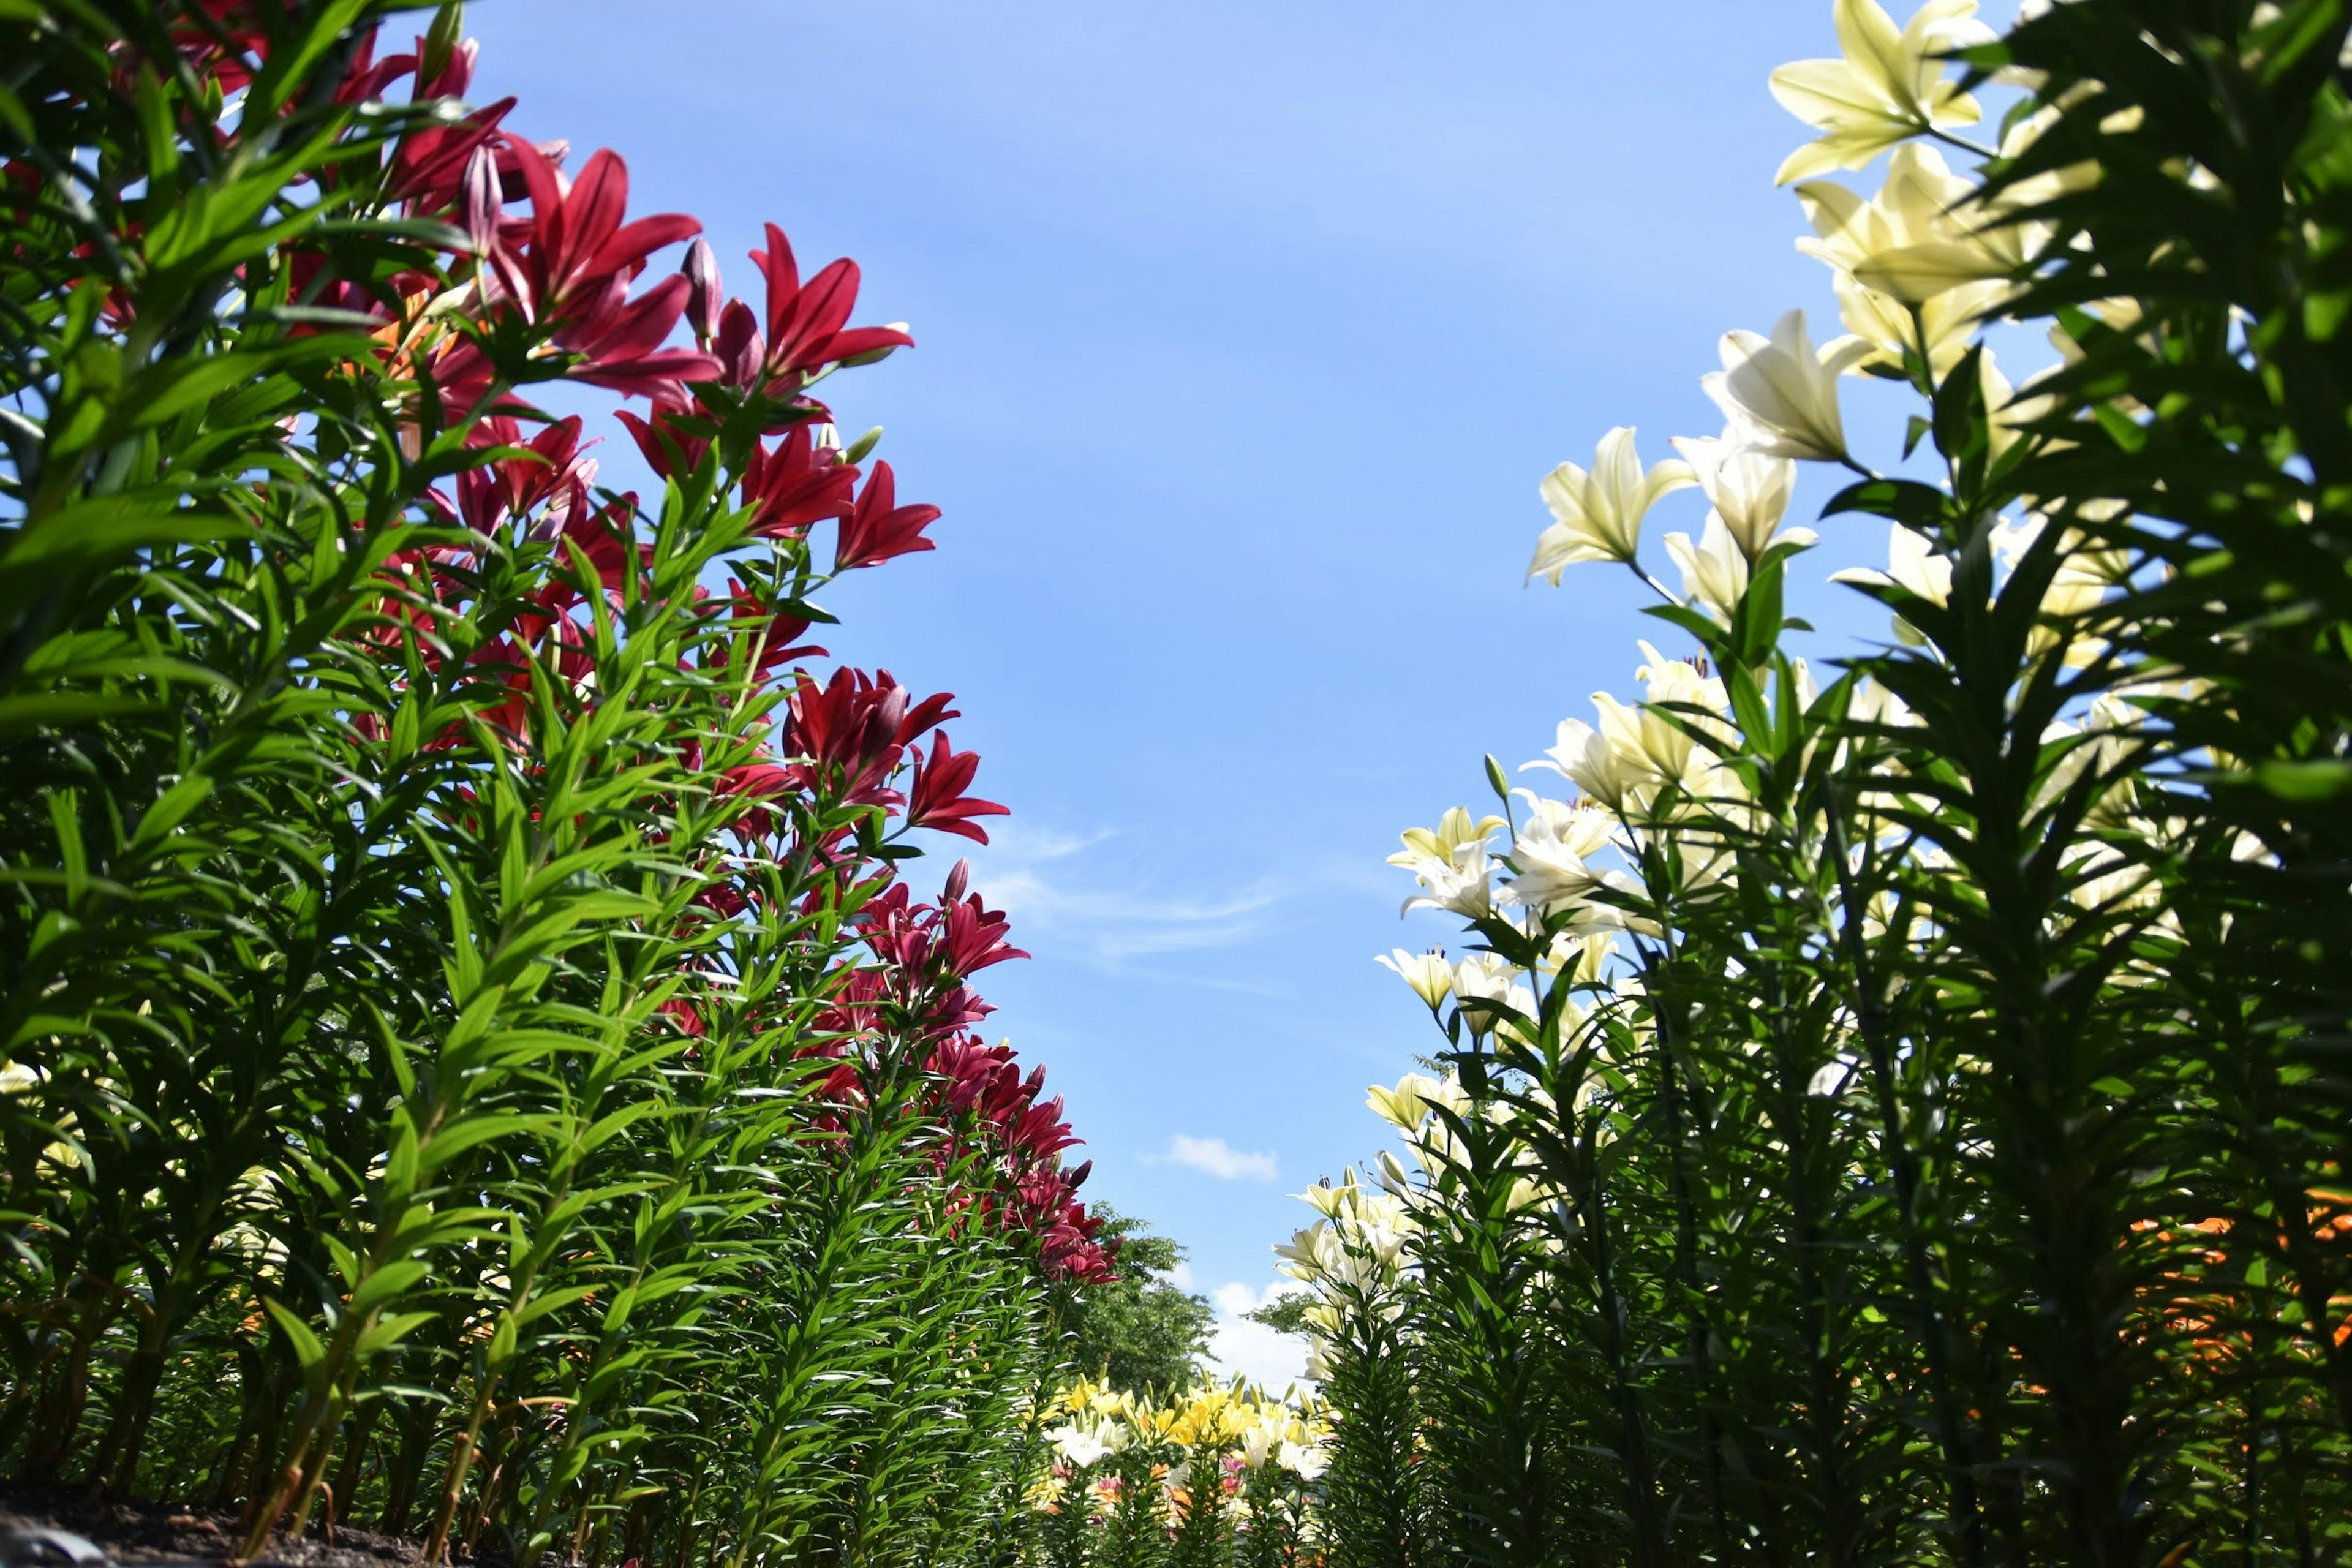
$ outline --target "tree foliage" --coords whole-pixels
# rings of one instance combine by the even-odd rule
[[[1050,1311],[1064,1331],[1063,1354],[1084,1375],[1113,1390],[1135,1395],[1186,1390],[1198,1381],[1214,1313],[1206,1299],[1172,1283],[1166,1276],[1187,1258],[1186,1248],[1171,1238],[1149,1232],[1142,1221],[1098,1202],[1091,1211],[1101,1223],[1100,1238],[1118,1245],[1121,1277],[1112,1283],[1058,1284],[1049,1295]]]

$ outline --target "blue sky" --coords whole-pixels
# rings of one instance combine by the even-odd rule
[[[1270,1251],[1307,1214],[1288,1194],[1379,1146],[1363,1087],[1401,1075],[1434,1039],[1423,1007],[1371,955],[1445,939],[1444,922],[1396,917],[1410,879],[1382,863],[1400,830],[1480,795],[1482,754],[1524,762],[1601,686],[1625,692],[1647,621],[1621,574],[1580,567],[1561,590],[1520,584],[1543,515],[1537,481],[1617,423],[1638,426],[1646,458],[1721,423],[1697,388],[1721,332],[1807,306],[1820,338],[1838,330],[1824,271],[1790,247],[1803,220],[1771,174],[1805,132],[1766,93],[1772,66],[1835,50],[1826,0],[1490,3],[1442,9],[1376,0],[804,4],[800,0],[491,0],[468,16],[485,48],[477,96],[521,95],[511,128],[626,156],[634,209],[701,216],[737,291],[757,284],[743,253],[773,218],[809,267],[848,253],[866,269],[860,321],[908,321],[920,345],[828,391],[846,430],[882,423],[902,499],[942,505],[939,548],[835,588],[835,653],[961,699],[955,741],[984,754],[978,791],[1016,813],[975,866],[1034,960],[988,972],[993,1029],[1048,1068],[1097,1165],[1090,1191],[1187,1245],[1192,1282],[1234,1310],[1276,1279]],[[1803,576],[1828,626],[1871,629],[1826,572],[1883,556],[1884,535],[1844,520]],[[1864,391],[1848,398],[1864,445],[1885,450],[1899,416]],[[1282,1371],[1284,1349],[1229,1331],[1227,1359],[1261,1374]],[[1652,529],[1698,526],[1696,493],[1670,499]],[[1792,519],[1808,521],[1830,487],[1808,473]]]

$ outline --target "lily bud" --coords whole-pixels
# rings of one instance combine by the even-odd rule
[[[463,0],[445,0],[430,25],[421,51],[417,74],[421,82],[435,83],[448,68],[463,31]],[[463,87],[458,87],[451,92],[463,92]]]
[[[876,348],[844,357],[838,363],[842,368],[852,368],[873,364],[889,356],[899,344],[886,344]],[[908,323],[901,321],[886,323],[886,330],[905,333],[911,332]]]
[[[964,896],[969,881],[970,870],[968,858],[960,858],[949,873],[942,896],[942,906],[959,903]]]
[[[684,312],[698,341],[706,342],[711,339],[725,301],[719,268],[714,250],[704,237],[697,237],[690,246],[681,270],[691,287]]]
[[[477,148],[468,159],[462,183],[462,205],[467,231],[477,255],[488,256],[494,245],[502,207],[500,181],[495,155],[487,145]]]

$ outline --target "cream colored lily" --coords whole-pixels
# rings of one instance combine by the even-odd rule
[[[1631,562],[1637,552],[1639,530],[1643,514],[1664,495],[1697,482],[1687,464],[1669,458],[1645,470],[1634,448],[1635,430],[1621,426],[1611,430],[1597,445],[1592,470],[1564,462],[1543,480],[1539,490],[1555,521],[1540,536],[1527,577],[1541,576],[1556,586],[1568,565],[1598,561]]]
[[[1405,848],[1387,858],[1390,865],[1409,868],[1424,859],[1433,858],[1450,862],[1461,847],[1469,843],[1485,841],[1495,830],[1505,826],[1503,819],[1490,815],[1474,820],[1465,807],[1455,806],[1445,811],[1436,829],[1407,828],[1401,837]]]
[[[1375,1085],[1367,1087],[1367,1104],[1375,1113],[1402,1131],[1415,1132],[1426,1119],[1431,1103],[1445,1103],[1458,1110],[1461,1098],[1458,1089],[1449,1094],[1446,1088],[1436,1079],[1422,1074],[1407,1074],[1391,1089]]]
[[[1790,501],[1796,471],[1792,459],[1743,447],[1727,437],[1674,438],[1673,444],[1691,467],[1701,489],[1744,555],[1752,563],[1780,539],[1811,542],[1811,531],[1798,528],[1778,537],[1774,535]]]
[[[1833,16],[1841,47],[1841,58],[1796,61],[1772,72],[1769,88],[1783,107],[1822,134],[1790,155],[1775,176],[1779,184],[1838,169],[1859,169],[1883,150],[1929,129],[1947,131],[1979,121],[1981,108],[1948,78],[1939,54],[1993,39],[1992,32],[1975,19],[1977,0],[1929,0],[1899,32],[1888,13],[1874,0],[1834,0]]]
[[[1564,720],[1558,725],[1556,743],[1544,753],[1547,760],[1526,763],[1521,771],[1540,770],[1557,772],[1575,784],[1585,795],[1616,812],[1623,810],[1640,781],[1640,770],[1631,768],[1595,727],[1580,720]]]
[[[1777,321],[1770,339],[1743,329],[1725,334],[1720,346],[1723,370],[1702,377],[1702,388],[1725,414],[1732,427],[1726,435],[1738,445],[1783,458],[1836,461],[1845,457],[1845,444],[1839,402],[1838,377],[1874,352],[1874,345],[1856,336],[1838,340],[1815,350],[1801,310],[1792,310]]]
[[[1846,186],[1830,181],[1810,181],[1798,185],[1795,192],[1816,237],[1798,239],[1797,248],[1843,272],[1856,273],[1880,257],[1914,246],[1965,240],[1968,232],[1957,213],[1979,190],[1971,181],[1954,174],[1936,149],[1910,142],[1897,148],[1889,162],[1887,177],[1878,195],[1866,200]],[[1906,303],[1918,303],[1952,284],[1947,280],[1915,291],[1894,286],[1883,289]]]
[[[1592,892],[1616,879],[1589,864],[1589,859],[1608,845],[1615,830],[1614,815],[1600,809],[1580,809],[1566,803],[1537,797],[1528,819],[1516,837],[1511,854],[1519,872],[1505,888],[1501,901],[1545,910],[1590,902]]]
[[[1687,533],[1677,531],[1665,534],[1664,542],[1668,554],[1681,571],[1684,599],[1699,606],[1720,623],[1727,625],[1749,582],[1749,561],[1718,512],[1710,512],[1699,540],[1696,544]]]
[[[1948,605],[1952,585],[1954,563],[1950,557],[1935,553],[1929,541],[1923,535],[1896,522],[1890,529],[1888,570],[1882,572],[1871,569],[1850,569],[1833,574],[1830,581],[1862,585],[1896,585],[1938,606]],[[1925,641],[1920,633],[1897,614],[1895,628],[1899,639],[1916,646]]]
[[[1386,955],[1376,955],[1375,961],[1403,979],[1410,988],[1432,1008],[1437,1007],[1450,992],[1452,969],[1450,963],[1441,952],[1412,953],[1397,948]]]
[[[1985,221],[1971,205],[1979,187],[1954,173],[1934,149],[1908,143],[1895,149],[1883,190],[1867,201],[1843,185],[1820,181],[1802,183],[1796,192],[1816,235],[1798,241],[1798,248],[1832,267],[1844,325],[1879,351],[1864,363],[1900,365],[1906,347],[1922,347],[1938,375],[1946,373],[1962,357],[1980,317],[1999,308],[2011,291],[2009,263],[1990,261],[1972,226]]]

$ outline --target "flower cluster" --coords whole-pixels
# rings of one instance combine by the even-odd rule
[[[1086,1564],[1140,1563],[1177,1568],[1282,1568],[1306,1561],[1323,1538],[1313,1504],[1329,1463],[1323,1445],[1328,1433],[1318,1402],[1292,1391],[1276,1400],[1242,1382],[1205,1383],[1165,1401],[1120,1392],[1082,1379],[1063,1390],[1038,1415],[1052,1466],[1031,1492],[1031,1506],[1043,1520],[1047,1560],[1062,1568],[1086,1568]]]
[[[623,156],[522,136],[514,100],[470,103],[479,61],[449,0],[409,47],[390,47],[387,0],[171,0],[133,16],[85,7],[0,16],[13,110],[0,132],[0,253],[8,257],[0,613],[0,858],[21,898],[0,946],[14,1034],[0,1072],[16,1320],[47,1324],[10,1360],[12,1470],[140,1495],[205,1467],[245,1519],[245,1557],[322,1517],[420,1536],[428,1563],[499,1542],[520,1557],[851,1552],[847,1480],[889,1464],[971,1476],[971,1498],[921,1494],[891,1527],[952,1538],[992,1492],[1021,1496],[1012,1404],[1050,1360],[1041,1307],[1049,1287],[1113,1277],[1062,1105],[1005,1046],[983,1043],[980,973],[1022,954],[959,865],[937,884],[909,868],[943,838],[988,842],[977,755],[952,742],[953,698],[835,662],[809,637],[836,577],[931,549],[940,509],[901,497],[892,466],[835,428],[831,379],[912,343],[905,325],[861,323],[854,262],[804,269],[781,227],[764,227],[738,299],[695,217],[640,210]],[[646,499],[604,485],[598,440],[625,432],[661,483]],[[854,1551],[903,1554],[867,1530]]]
[[[1818,344],[1800,310],[1765,333],[1731,331],[1699,389],[1723,424],[1646,465],[1624,426],[1547,477],[1531,577],[1572,586],[1574,567],[1622,566],[1655,597],[1630,693],[1600,692],[1521,773],[1559,784],[1521,788],[1489,757],[1492,811],[1459,806],[1402,834],[1405,908],[1458,921],[1464,948],[1381,955],[1444,1033],[1432,1068],[1369,1095],[1404,1154],[1304,1194],[1319,1217],[1277,1253],[1317,1298],[1307,1314],[1331,1418],[1330,1528],[1429,1561],[1840,1559],[1992,1563],[2063,1537],[2080,1552],[2186,1558],[2208,1520],[2287,1551],[2276,1486],[2336,1487],[2301,1456],[2249,1447],[2236,1411],[2340,1439],[2332,1381],[2352,1345],[2352,1271],[2341,1248],[2340,1121],[2287,1039],[2352,1005],[2311,971],[2330,940],[2281,922],[2314,822],[2292,799],[2346,753],[2344,706],[2284,696],[2264,672],[2339,664],[2342,646],[2253,608],[2303,601],[2291,547],[2336,504],[2307,487],[2267,332],[2291,339],[2305,308],[2292,289],[2226,331],[2183,301],[2236,262],[2106,196],[2120,179],[2177,215],[2226,205],[2230,174],[2173,122],[2213,68],[2244,83],[2309,41],[2311,82],[2331,74],[2346,29],[2315,30],[2318,7],[2243,6],[2231,22],[2157,27],[2092,5],[2038,5],[1998,40],[1966,0],[1931,0],[1902,26],[1873,0],[1834,0],[1841,56],[1774,72],[1772,92],[1820,134],[1784,163],[1847,333]],[[1891,615],[1887,642],[1808,664],[1783,604],[1788,574],[1823,542],[1787,516],[1809,468],[1843,482],[1822,511],[1885,526],[1885,563],[1832,574]],[[1874,469],[1850,438],[1845,401],[1877,392],[1917,400],[1901,463]],[[1706,503],[1697,528],[1664,533],[1671,587],[1645,562],[1644,525],[1687,489]],[[2051,361],[2014,384],[1994,360],[2032,323],[2047,325]],[[2021,95],[1994,146],[1966,141],[1987,89]],[[2163,99],[2119,83],[2144,60],[2183,73]],[[2340,83],[2279,111],[2342,125]],[[1874,193],[1823,178],[1886,158]]]

